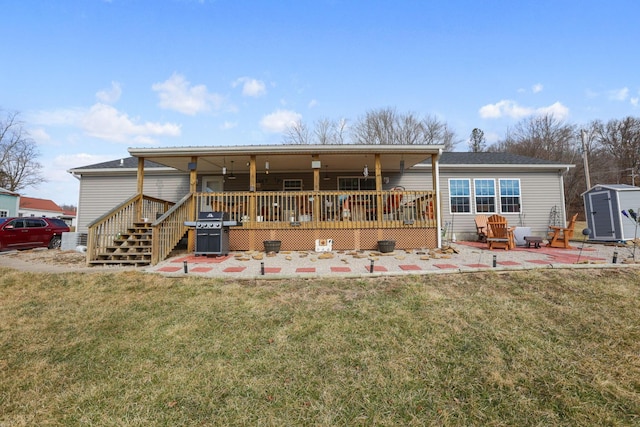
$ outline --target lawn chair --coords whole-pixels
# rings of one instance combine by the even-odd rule
[[[478,242],[486,242],[487,240],[488,227],[487,224],[488,219],[486,215],[476,215],[475,219],[475,223],[478,236]]]
[[[401,207],[403,197],[403,193],[404,187],[398,186],[393,188],[388,196],[383,206],[383,213],[386,219],[394,220],[398,220],[401,216],[399,211]]]
[[[571,219],[567,227],[552,226],[548,227],[552,230],[549,233],[549,243],[545,246],[552,247],[568,249],[574,249],[574,247],[570,246],[569,241],[573,237],[575,224],[577,219],[578,214],[575,214]]]
[[[491,215],[487,221],[487,228],[488,232],[486,241],[490,250],[494,248],[504,248],[506,251],[515,247],[515,241],[513,232],[513,228],[510,228],[505,217],[498,215]]]

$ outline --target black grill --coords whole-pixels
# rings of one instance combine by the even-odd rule
[[[196,232],[195,249],[195,255],[227,255],[229,252],[229,227],[224,223],[229,221],[228,213],[224,212],[200,212],[195,223]]]

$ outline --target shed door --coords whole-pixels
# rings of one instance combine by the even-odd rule
[[[613,219],[612,205],[609,192],[596,192],[589,194],[591,210],[591,224],[593,224],[593,233],[594,239],[615,239],[615,231]]]

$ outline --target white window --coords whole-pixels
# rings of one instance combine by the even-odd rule
[[[338,177],[338,190],[350,191],[375,190],[375,179],[368,178],[362,177]]]
[[[303,187],[303,183],[301,179],[284,179],[283,182],[283,190],[286,191],[302,191]]]
[[[8,217],[8,210],[1,210],[0,208],[0,217]]]
[[[499,179],[500,193],[500,208],[502,213],[516,213],[521,212],[521,204],[520,179]]]
[[[470,179],[449,179],[450,205],[450,213],[471,213],[470,200],[471,196],[470,183]]]
[[[475,208],[477,213],[496,213],[496,196],[495,179],[474,179],[475,194]]]

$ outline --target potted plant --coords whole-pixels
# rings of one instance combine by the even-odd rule
[[[394,240],[381,240],[377,242],[378,244],[378,248],[379,252],[383,253],[387,253],[392,252],[395,250],[395,245],[396,241]]]
[[[270,253],[268,252],[273,252],[277,253],[280,251],[281,245],[281,241],[279,240],[266,240],[264,241],[263,241],[265,252]]]

